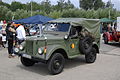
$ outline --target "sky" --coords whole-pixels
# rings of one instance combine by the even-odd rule
[[[111,0],[112,4],[114,4],[114,8],[115,8],[120,11],[120,0]],[[109,0],[104,0],[102,1],[107,2]]]
[[[3,2],[10,3],[13,1],[18,1],[24,3],[32,1],[34,1],[39,3],[44,0],[2,0]],[[77,7],[79,7],[79,0],[69,0]],[[58,0],[50,0],[51,2],[51,4],[56,4]],[[64,0],[66,1],[68,0]]]
[[[13,1],[18,1],[24,3],[32,1],[34,1],[39,3],[44,0],[2,0],[3,2],[10,3]],[[111,0],[114,5],[114,9],[115,8],[118,10],[120,10],[120,5],[119,7],[120,3],[120,0]],[[69,0],[77,7],[79,7],[79,0]],[[50,0],[51,2],[51,4],[56,4],[58,0]],[[108,0],[102,0],[106,3]],[[64,0],[66,1],[68,0]]]

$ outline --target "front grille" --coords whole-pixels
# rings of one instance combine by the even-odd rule
[[[26,53],[29,54],[33,54],[33,41],[26,41],[26,47],[25,45]]]

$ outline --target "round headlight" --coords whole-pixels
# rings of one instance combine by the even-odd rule
[[[19,49],[22,50],[23,50],[23,46],[21,45],[19,45]]]
[[[38,53],[41,55],[43,52],[41,48],[38,48]]]
[[[14,50],[17,54],[19,51],[19,49],[18,48],[14,48]]]

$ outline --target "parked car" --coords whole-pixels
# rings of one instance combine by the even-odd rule
[[[25,67],[33,66],[35,63],[42,62],[48,65],[48,69],[51,74],[57,74],[62,72],[64,67],[65,61],[65,59],[70,59],[83,55],[85,55],[85,59],[87,63],[94,63],[96,59],[97,53],[99,53],[100,41],[100,23],[99,19],[94,19],[76,18],[61,18],[59,19],[53,20],[48,22],[45,26],[42,36],[33,36],[27,37],[26,41],[22,43],[19,47],[15,47],[14,50],[15,53],[21,57],[21,62]],[[54,27],[52,26],[50,25],[54,25]]]

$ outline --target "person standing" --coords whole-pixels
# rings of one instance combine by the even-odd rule
[[[16,30],[17,38],[19,46],[26,38],[26,33],[24,27],[24,25],[22,24],[19,26],[18,27]]]
[[[14,57],[13,52],[13,47],[14,35],[16,33],[14,25],[14,23],[8,23],[6,27],[6,36],[8,43],[8,50],[9,56],[7,57],[11,58]]]
[[[108,30],[108,32],[111,32],[112,30],[110,22],[107,26]]]
[[[6,26],[4,25],[2,25],[2,31],[1,29],[2,35],[2,45],[5,49],[6,39],[6,33],[5,29],[6,31]]]

